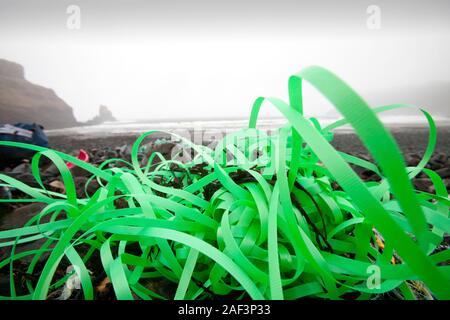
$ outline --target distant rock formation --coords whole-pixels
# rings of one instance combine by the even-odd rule
[[[106,106],[102,105],[100,105],[98,115],[96,116],[92,119],[87,121],[88,122],[82,123],[85,125],[95,125],[103,123],[103,122],[116,121],[116,119],[113,115],[111,111]]]
[[[24,68],[19,64],[5,60],[0,59],[0,123],[33,122],[43,125],[47,129],[64,128],[79,125],[75,118],[71,107],[55,94],[53,90],[31,83],[25,79]]]

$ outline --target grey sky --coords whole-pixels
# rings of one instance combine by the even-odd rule
[[[142,1],[44,1],[0,0],[0,57],[23,64],[30,81],[55,89],[58,95],[73,107],[78,118],[85,121],[96,113],[99,104],[107,104],[118,118],[183,118],[246,117],[253,100],[260,95],[272,95],[287,98],[287,76],[308,65],[317,64],[329,68],[342,77],[363,95],[389,88],[425,85],[436,82],[450,82],[450,18],[450,1],[313,1],[244,1]],[[381,7],[381,30],[369,30],[366,25],[367,16],[366,9],[371,3]],[[66,7],[73,3],[81,8],[81,30],[68,30]],[[306,102],[310,101],[310,114],[324,114],[331,107],[314,93],[307,91]],[[272,116],[277,114],[266,110],[265,115]]]

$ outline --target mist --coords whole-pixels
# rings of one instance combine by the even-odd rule
[[[195,119],[246,118],[253,102],[258,96],[276,96],[287,100],[287,78],[307,65],[320,65],[333,70],[365,97],[373,106],[404,101],[394,101],[396,88],[429,88],[438,84],[450,87],[450,45],[450,23],[448,17],[450,6],[449,1],[390,1],[359,1],[355,4],[349,1],[319,1],[314,4],[301,1],[249,1],[244,4],[238,1],[82,1],[8,1],[0,0],[0,57],[23,64],[29,81],[51,88],[72,107],[78,120],[83,121],[94,117],[100,104],[107,105],[118,119]],[[310,88],[305,92],[306,114],[325,115],[331,111],[331,105]],[[380,8],[380,29],[369,29],[367,7],[374,4]],[[71,4],[80,8],[80,29],[70,29],[67,24],[71,14],[66,11]],[[263,116],[275,117],[279,114],[268,108],[263,110]],[[448,104],[440,100],[435,108],[448,110]],[[383,92],[391,93],[384,97]]]

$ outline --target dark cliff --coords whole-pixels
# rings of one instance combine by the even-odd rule
[[[63,128],[78,125],[73,113],[72,108],[59,97],[55,93],[52,89],[46,88],[32,83],[26,80],[24,72],[24,68],[20,65],[6,60],[0,59],[0,123],[33,122],[43,125],[46,129]]]

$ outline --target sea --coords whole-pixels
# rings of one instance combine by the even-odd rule
[[[122,135],[137,134],[154,130],[158,131],[177,132],[187,130],[196,130],[213,133],[216,132],[230,132],[239,130],[248,127],[248,119],[235,119],[219,120],[215,119],[205,120],[169,120],[157,121],[132,119],[120,121],[108,122],[98,125],[76,127],[60,129],[46,130],[46,133],[50,136],[62,136],[67,135],[74,136],[103,137],[111,135]],[[380,117],[381,121],[389,128],[397,129],[418,128],[423,128],[428,126],[426,119],[422,116],[411,116],[384,116]],[[258,120],[257,128],[266,131],[274,130],[286,124],[286,119],[282,118],[263,118]],[[443,117],[434,117],[437,127],[450,127],[450,119]],[[324,117],[320,117],[317,119],[323,128],[339,119],[338,118]],[[348,125],[341,127],[335,130],[342,131],[350,131],[353,129]]]

